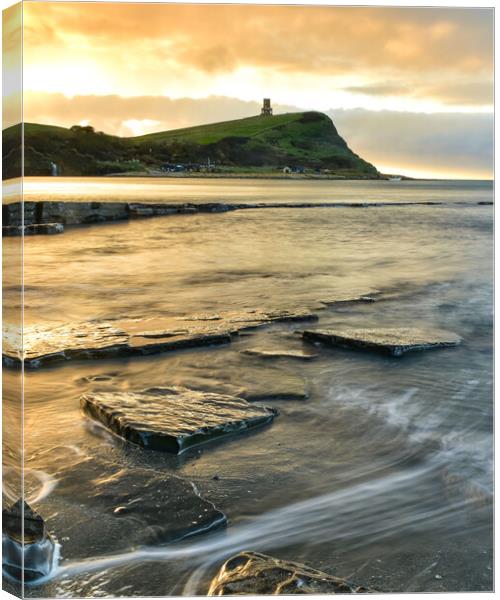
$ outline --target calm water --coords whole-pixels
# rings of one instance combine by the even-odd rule
[[[423,201],[477,202],[492,199],[492,182],[487,181],[332,181],[231,179],[181,178],[78,178],[68,177],[54,178],[30,177],[24,179],[24,197],[26,201],[52,200],[89,201],[186,202],[220,201],[225,202],[325,202],[360,201],[364,202]],[[19,201],[18,179],[3,182],[4,201]]]
[[[275,325],[223,347],[126,360],[90,361],[26,372],[25,434],[28,494],[62,544],[64,576],[27,592],[34,596],[163,595],[177,593],[206,593],[207,582],[221,560],[243,548],[301,561],[384,591],[488,590],[492,588],[492,295],[493,211],[491,206],[460,206],[253,210],[212,215],[184,215],[72,229],[59,236],[25,238],[25,323],[183,316],[232,309],[297,308],[353,291],[382,290],[388,298],[382,302],[321,310],[319,326],[434,326],[454,331],[465,339],[459,348],[411,355],[398,360],[349,351],[321,349],[318,360],[302,363],[281,359],[269,362],[242,354],[240,350],[266,346],[301,348],[300,338],[293,333],[302,325]],[[231,392],[244,388],[262,390],[305,386],[310,398],[305,401],[272,401],[281,413],[272,426],[180,458],[134,448],[104,434],[80,414],[79,395],[92,389],[127,390],[171,384]],[[492,185],[484,182],[332,182],[160,180],[142,179],[27,179],[27,199],[198,201],[407,201],[438,200],[469,202],[492,201]],[[120,548],[123,556],[113,564],[108,562],[113,516],[96,519],[89,507],[93,481],[109,472],[124,468],[133,482],[134,472],[145,466],[185,477],[229,517],[228,530],[158,549]],[[19,242],[7,237],[3,246],[7,256],[18,254]],[[6,291],[5,302],[17,303],[14,281]],[[5,382],[14,381],[19,375],[7,372]],[[93,376],[105,374],[107,382],[96,382]]]

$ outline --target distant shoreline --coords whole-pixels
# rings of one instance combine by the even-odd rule
[[[262,175],[251,173],[247,174],[217,173],[213,174],[201,173],[190,173],[192,174],[178,173],[160,174],[141,172],[130,172],[101,175],[61,175],[54,177],[46,175],[27,175],[23,179],[30,179],[41,178],[53,180],[76,179],[112,179],[127,178],[176,179],[243,179],[266,180],[297,181],[340,181],[344,182],[355,181],[391,181],[394,183],[398,183],[406,181],[441,182],[448,182],[452,181],[461,182],[484,182],[493,183],[494,179],[441,178],[430,178],[401,176],[401,179],[394,180],[392,176],[384,175],[376,178],[366,177],[348,177],[321,175],[294,174],[290,175],[276,174],[262,174]],[[4,184],[17,181],[21,181],[22,177],[14,177],[1,180]]]
[[[103,175],[102,178],[124,177],[137,177],[181,179],[195,178],[204,179],[266,179],[289,180],[327,180],[344,181],[367,180],[373,181],[380,180],[389,180],[390,178],[386,176],[376,177],[363,176],[355,177],[348,177],[329,175],[313,174],[299,174],[265,173],[261,174],[255,173],[202,173],[198,172],[192,173],[173,173],[128,172]]]

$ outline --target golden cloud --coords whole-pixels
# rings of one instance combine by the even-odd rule
[[[471,73],[476,77],[483,76],[489,86],[492,76],[493,52],[493,11],[488,9],[359,8],[296,6],[138,4],[34,2],[25,4],[25,54],[28,66],[26,87],[30,87],[30,62],[43,70],[49,65],[55,72],[66,63],[93,65],[106,73],[109,86],[103,91],[102,77],[96,79],[96,94],[111,91],[122,95],[163,94],[173,80],[179,93],[199,95],[211,76],[246,69],[268,70],[289,80],[289,101],[293,102],[293,90],[304,78],[347,77],[382,82],[389,78],[403,85],[407,79],[414,81],[411,87],[428,86],[433,79],[455,80],[458,84]],[[40,89],[45,78],[50,84],[46,91],[64,91],[64,78],[57,89],[56,77],[40,77],[34,81],[33,89]],[[218,93],[214,81],[206,93]],[[471,95],[478,97],[472,88]]]

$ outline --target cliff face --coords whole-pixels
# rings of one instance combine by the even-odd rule
[[[328,169],[335,175],[377,177],[378,173],[375,167],[352,152],[345,141],[338,133],[330,118],[318,111],[271,116],[260,116],[129,138],[121,138],[94,131],[90,126],[66,128],[26,123],[24,128],[25,142],[25,175],[51,175],[51,162],[56,164],[61,175],[99,175],[158,168],[167,163],[199,164],[207,161],[228,167],[245,168],[260,167],[278,169],[286,166],[310,169]],[[3,132],[3,166],[4,178],[14,177],[19,171],[19,124]]]

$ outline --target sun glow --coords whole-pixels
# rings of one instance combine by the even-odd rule
[[[157,130],[160,122],[155,120],[147,119],[138,120],[136,119],[132,119],[122,122],[125,129],[123,135],[127,136],[131,134],[134,136],[138,136],[153,132]]]
[[[399,164],[383,164],[377,163],[377,167],[381,173],[392,175],[400,175],[418,179],[447,179],[451,180],[455,179],[478,180],[492,180],[491,172],[486,170],[473,172],[466,172],[458,166],[455,170],[451,168],[446,169],[432,168],[419,168],[411,165]]]
[[[467,176],[491,175],[491,164],[486,163],[492,143],[485,127],[477,130],[478,116],[493,114],[493,55],[492,16],[491,10],[358,8],[287,6],[141,4],[35,2],[23,4],[24,24],[24,117],[27,121],[66,126],[84,122],[106,133],[125,136],[146,134],[158,130],[251,116],[263,97],[271,97],[278,111],[319,110],[335,115],[335,111],[365,111],[373,124],[380,122],[378,115],[385,112],[386,141],[377,148],[366,137],[375,131],[351,118],[349,130],[336,123],[348,142],[381,170],[391,170],[415,176],[450,176],[467,171]],[[456,140],[457,126],[429,132],[428,139],[400,139],[390,157],[383,147],[397,138],[404,113],[410,123],[415,115],[457,115],[455,122],[463,132],[464,148],[455,170],[449,140]],[[5,101],[4,122],[9,126],[20,120],[17,97]],[[436,150],[428,159],[430,166],[442,162],[442,166],[424,170],[422,148]],[[11,31],[20,24],[13,21],[4,25],[4,31]],[[4,64],[9,64],[9,52],[4,53]]]
[[[46,61],[26,62],[24,70],[24,87],[26,91],[55,91],[69,97],[84,94],[96,94],[105,95],[113,92],[113,87],[104,69],[91,61],[83,60],[77,61],[72,58],[66,62],[63,58],[55,64]]]

